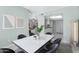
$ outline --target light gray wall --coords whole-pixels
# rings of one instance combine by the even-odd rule
[[[71,30],[72,30],[71,26],[71,22],[79,19],[79,7],[75,6],[68,6],[70,7],[65,7],[65,8],[53,11],[51,11],[48,13],[49,15],[56,14],[58,13],[59,15],[59,13],[63,15],[63,40],[61,40],[65,43],[70,43],[71,37]]]
[[[28,10],[19,6],[0,6],[0,25],[2,25],[1,20],[2,22],[3,17],[1,16],[6,14],[7,15],[12,15],[16,16],[21,17],[26,20],[26,26],[27,27],[23,28],[18,29],[20,28],[14,29],[0,29],[0,48],[6,46],[8,46],[11,42],[10,41],[17,39],[17,36],[21,33],[25,33],[23,34],[28,35],[28,30],[27,25],[28,27],[28,21],[27,21],[29,17],[30,13],[27,11]]]

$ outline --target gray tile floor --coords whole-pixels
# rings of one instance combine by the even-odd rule
[[[57,53],[72,53],[73,52],[72,47],[68,44],[61,43],[59,49],[58,48]],[[55,35],[54,39],[60,38],[63,38],[63,35],[61,34],[55,34]],[[52,43],[53,41],[54,40],[51,41]],[[63,40],[64,39],[62,39],[62,40]]]
[[[72,47],[70,45],[66,44],[61,44],[58,50],[57,49],[57,53],[72,53],[73,51],[72,52]]]
[[[73,54],[74,53],[79,53],[79,47],[72,47]]]
[[[76,46],[71,47],[70,45],[66,44],[61,44],[58,50],[57,49],[57,53],[79,53],[79,47],[74,47]]]

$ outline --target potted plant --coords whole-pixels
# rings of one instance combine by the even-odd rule
[[[43,25],[39,26],[41,27],[37,27],[37,35],[39,36],[40,33],[43,29]]]

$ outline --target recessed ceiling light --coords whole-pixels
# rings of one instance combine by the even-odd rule
[[[56,15],[58,16],[51,16],[48,18],[53,19],[62,19],[62,16],[60,15]]]

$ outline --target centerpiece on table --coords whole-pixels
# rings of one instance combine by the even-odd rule
[[[39,28],[37,25],[37,36],[40,37],[40,33],[43,29],[43,25],[42,24]]]

